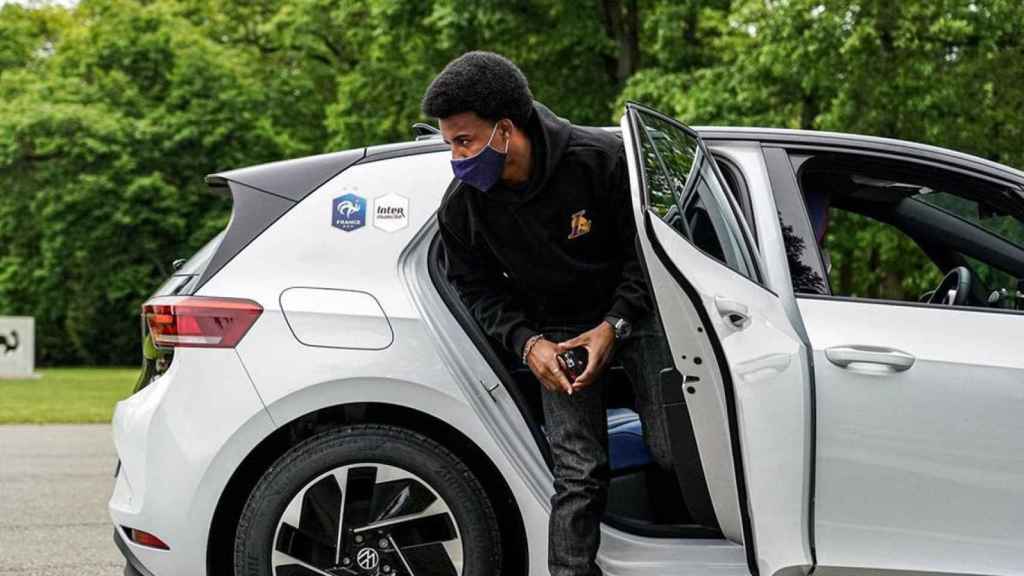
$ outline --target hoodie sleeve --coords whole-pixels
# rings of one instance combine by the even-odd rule
[[[607,315],[623,318],[633,325],[651,310],[651,300],[645,275],[638,254],[637,232],[634,219],[628,170],[624,148],[620,147],[615,166],[609,179],[613,187],[611,192],[617,217],[616,228],[619,232],[617,245],[621,251],[622,263],[622,276],[614,294],[612,305]]]
[[[450,221],[443,213],[439,213],[439,224],[446,261],[446,277],[454,287],[474,318],[486,333],[497,340],[519,359],[526,341],[537,333],[529,324],[522,307],[517,304],[500,272],[495,259],[487,247],[473,247],[458,231],[458,223]]]

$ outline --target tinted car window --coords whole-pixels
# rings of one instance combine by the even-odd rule
[[[1024,245],[1024,203],[1015,189],[968,174],[903,160],[851,153],[823,151],[817,154],[800,152],[792,156],[808,225],[806,233],[786,239],[787,252],[817,248],[825,262],[832,295],[893,301],[927,302],[945,275],[965,263],[973,273],[973,285],[965,306],[1003,308],[1013,308],[1018,283],[1014,274],[1024,275],[1022,252]],[[789,262],[795,288],[800,284],[799,265]]]
[[[687,131],[652,114],[639,112],[641,132],[639,139],[648,207],[651,211],[702,251],[748,278],[752,276],[741,239],[738,235],[739,225],[728,199],[726,189],[715,172],[712,158],[705,154],[696,137]]]

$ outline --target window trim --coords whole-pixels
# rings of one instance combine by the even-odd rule
[[[641,112],[651,115],[681,130],[696,141],[701,152],[710,162],[711,169],[726,193],[725,197],[739,230],[732,230],[732,234],[739,233],[738,242],[741,248],[741,252],[752,276],[746,275],[703,250],[689,238],[680,234],[688,243],[708,258],[741,277],[773,293],[766,285],[761,267],[760,254],[755,243],[750,229],[735,197],[730,191],[718,164],[716,156],[712,154],[701,137],[696,131],[672,118],[645,106],[631,102],[627,104],[627,114],[634,141],[634,153],[637,158],[637,168],[641,188],[640,193],[641,209],[643,213],[661,219],[649,205],[647,197],[648,180],[643,167],[639,139],[642,135],[637,116]],[[685,187],[684,192],[694,185],[695,180],[690,178]]]
[[[726,187],[737,202],[746,222],[750,229],[756,246],[760,249],[757,233],[757,226],[753,216],[752,202],[746,177],[742,170],[735,161],[716,151],[712,147],[711,154],[718,166],[725,180]],[[727,172],[735,180],[736,186],[735,191],[731,185]]]

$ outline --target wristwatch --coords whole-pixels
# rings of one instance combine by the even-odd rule
[[[615,338],[616,341],[620,341],[628,337],[631,332],[632,328],[631,324],[623,318],[610,315],[604,317],[604,321],[610,324],[614,330]]]

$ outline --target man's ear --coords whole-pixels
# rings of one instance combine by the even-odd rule
[[[506,139],[510,139],[513,133],[515,128],[515,124],[508,118],[504,118],[499,121],[500,129],[503,133]]]

